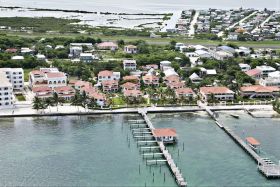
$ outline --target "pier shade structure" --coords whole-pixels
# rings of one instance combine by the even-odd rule
[[[157,142],[158,141],[163,142],[163,143],[170,144],[170,143],[172,144],[177,142],[177,134],[175,129],[171,128],[160,128],[152,130],[152,132]]]
[[[252,137],[247,137],[246,140],[247,143],[254,151],[259,152],[259,148],[261,144],[260,143],[259,141]]]

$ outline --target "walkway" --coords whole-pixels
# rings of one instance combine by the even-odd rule
[[[194,15],[191,23],[190,23],[188,36],[190,36],[188,37],[194,36],[195,32],[195,26],[197,22],[198,17],[200,13],[198,10],[196,10],[195,15]]]
[[[163,154],[164,158],[165,158],[172,173],[175,178],[176,182],[177,182],[178,186],[182,187],[187,186],[187,182],[184,179],[182,174],[179,169],[174,162],[171,155],[166,148],[163,142],[157,142],[158,145],[160,149]],[[147,110],[145,109],[139,109],[138,113],[143,117],[147,125],[150,129],[152,133],[153,137],[154,135],[152,130],[155,129],[152,123],[146,114],[147,114]]]
[[[214,112],[206,105],[202,103],[199,103],[200,106],[204,108],[209,115],[215,120],[216,124],[228,134],[235,142],[251,156],[258,164],[258,168],[260,172],[264,174],[267,178],[280,178],[280,164],[278,165],[275,164],[270,161],[270,163],[264,162],[266,161],[262,158],[253,150],[236,134],[228,127],[223,124],[217,120],[217,119]]]

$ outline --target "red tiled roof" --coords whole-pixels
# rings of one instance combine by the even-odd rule
[[[153,133],[155,137],[160,137],[169,136],[173,137],[177,136],[176,130],[172,128],[161,128],[159,129],[155,129],[154,128]]]
[[[17,49],[15,48],[9,48],[5,50],[5,52],[14,53],[18,52],[17,51]]]
[[[143,95],[141,91],[139,90],[125,90],[124,92],[124,96],[129,97],[130,96],[131,97],[135,97]]]
[[[34,70],[30,72],[30,73],[34,75],[35,74],[44,75],[44,72],[43,72],[39,70]]]
[[[42,87],[34,87],[32,88],[32,92],[36,93],[41,92],[52,92],[52,89],[50,87],[44,86],[40,86]]]
[[[100,100],[106,100],[106,96],[104,94],[96,92],[92,92],[94,93],[90,93],[89,96],[89,97]]]
[[[151,81],[155,80],[159,80],[159,78],[157,76],[153,75],[146,75],[142,77],[144,79],[142,80],[147,80]]]
[[[118,47],[118,45],[112,42],[103,42],[96,45],[99,47]]]
[[[54,91],[59,92],[75,92],[75,91],[72,87],[68,86],[63,86],[61,87],[56,87],[55,86]]]
[[[123,84],[122,87],[126,89],[133,89],[138,87],[138,84],[133,83],[129,82],[127,82]]]
[[[65,77],[65,74],[61,72],[49,72],[51,73],[46,73],[46,76],[49,78],[60,78]]]
[[[118,85],[118,81],[114,80],[106,80],[102,81],[102,83],[103,86]]]
[[[171,75],[167,77],[165,77],[165,81],[166,80],[169,82],[179,82],[180,79],[179,76],[175,75]]]
[[[255,69],[250,70],[245,72],[248,76],[255,76],[261,74],[261,70],[255,68]]]
[[[100,71],[98,74],[98,76],[112,76],[113,74],[113,72],[112,71],[104,70],[105,71]]]
[[[208,94],[221,94],[230,93],[234,94],[235,93],[226,87],[201,87],[200,90],[201,93]]]
[[[192,89],[190,88],[180,88],[175,90],[176,94],[180,95],[181,94],[193,94],[194,93]]]
[[[247,137],[246,140],[246,141],[252,145],[256,146],[260,145],[260,142],[255,139],[256,138],[251,137]]]
[[[241,86],[240,91],[245,92],[252,92],[263,93],[278,92],[280,91],[280,88],[276,87],[278,86],[266,86],[258,85],[254,85],[252,86],[248,86],[242,87]]]
[[[139,81],[139,78],[136,76],[125,76],[124,75],[123,80],[129,81],[127,80],[135,80]]]

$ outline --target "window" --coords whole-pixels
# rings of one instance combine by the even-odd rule
[[[8,101],[7,103],[6,101],[5,105],[9,105]]]

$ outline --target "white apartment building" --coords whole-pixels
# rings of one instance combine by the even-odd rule
[[[136,66],[137,66],[136,60],[124,60],[123,63],[123,68],[124,70],[128,70],[131,71],[132,69],[132,71],[136,70]]]
[[[268,77],[266,78],[264,78],[260,79],[259,84],[263,86],[276,86],[280,88],[280,71],[276,71],[274,72],[268,73]]]
[[[0,68],[0,72],[4,72],[3,73],[12,85],[13,87],[13,91],[22,91],[24,87],[24,72],[22,68]]]
[[[0,71],[0,109],[11,108],[12,108],[14,103],[13,86],[11,82],[10,84],[10,80],[6,77],[6,74],[2,71]]]
[[[103,81],[113,80],[117,80],[117,82],[120,78],[120,72],[116,72],[105,70],[104,71],[100,71],[98,74],[98,82],[101,83]]]
[[[29,84],[30,88],[37,87],[41,87],[46,86],[52,88],[67,86],[67,77],[65,73],[61,72],[59,72],[57,68],[40,68],[40,70],[35,70],[29,73]]]
[[[262,65],[264,66],[258,66],[255,68],[261,71],[261,76],[263,77],[267,77],[269,73],[276,71],[276,69],[270,66]]]

